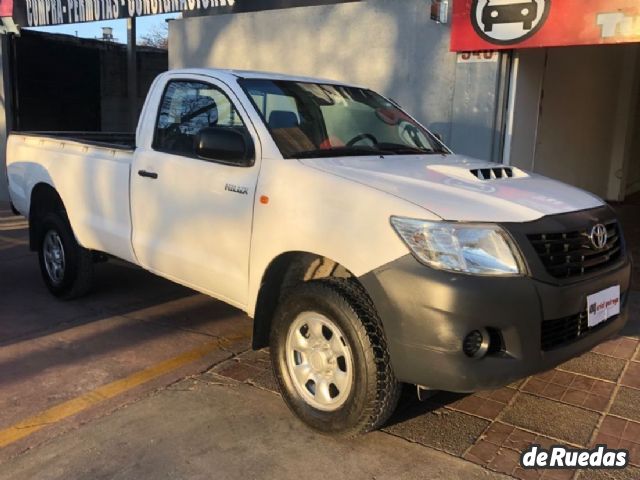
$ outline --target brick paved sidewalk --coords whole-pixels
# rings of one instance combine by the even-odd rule
[[[479,464],[490,470],[510,475],[519,479],[640,479],[640,292],[633,292],[631,322],[620,337],[600,345],[593,350],[550,371],[523,380],[504,388],[468,395],[440,393],[423,403],[417,402],[413,388],[406,387],[398,411],[384,430],[389,433]],[[534,442],[546,448],[557,444],[580,448],[591,447],[604,442],[610,448],[624,448],[630,451],[630,467],[619,471],[525,470],[519,467],[520,453]],[[273,391],[277,390],[272,374],[267,350],[248,352],[213,369],[218,374]]]

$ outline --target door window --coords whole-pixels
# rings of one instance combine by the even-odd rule
[[[155,133],[153,148],[157,150],[169,153],[186,156],[195,156],[195,146],[197,135],[202,129],[212,127],[221,127],[234,129],[247,134],[246,128],[239,114],[226,94],[214,86],[200,82],[192,81],[173,81],[168,84],[161,102]]]

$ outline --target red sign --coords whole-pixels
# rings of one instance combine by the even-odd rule
[[[13,0],[0,0],[0,17],[11,17],[13,14]]]
[[[640,0],[456,0],[453,7],[451,51],[468,51],[577,45],[609,44],[633,42],[640,42]]]

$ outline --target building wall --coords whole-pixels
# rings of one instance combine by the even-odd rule
[[[623,62],[622,48],[593,46],[552,49],[548,52],[547,65],[543,85],[543,97],[538,135],[536,144],[535,169],[552,177],[569,181],[601,196],[606,196],[609,170],[608,160],[611,154],[614,124],[612,120],[615,116]]]
[[[261,70],[329,78],[365,85],[396,100],[421,121],[463,153],[491,159],[495,110],[495,97],[497,62],[457,68],[455,54],[449,51],[450,27],[430,20],[430,3],[423,0],[369,0],[360,2],[249,13],[183,19],[170,22],[169,61],[170,68],[193,67],[210,67]],[[454,104],[454,98],[462,99]]]
[[[495,162],[502,162],[503,149],[501,136],[502,132],[502,116],[506,91],[506,82],[504,77],[509,73],[505,67],[503,76],[501,65],[509,55],[501,53],[493,55],[495,59],[494,63],[475,62],[462,62],[456,63],[455,83],[453,92],[451,122],[449,143],[457,153]]]
[[[629,138],[625,131],[630,127],[629,82],[629,54],[636,47],[632,45],[566,47],[518,52],[519,61],[514,124],[510,163],[583,188],[607,199],[618,200],[618,192],[625,181],[618,178],[621,174],[615,163],[630,152],[624,144]]]

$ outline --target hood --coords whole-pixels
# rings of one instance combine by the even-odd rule
[[[594,208],[603,205],[603,201],[593,194],[551,179],[516,168],[457,155],[421,155],[417,156],[376,156],[304,159],[299,161],[306,165],[383,191],[425,208],[445,220],[485,222],[523,222],[536,220],[544,216]]]

